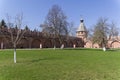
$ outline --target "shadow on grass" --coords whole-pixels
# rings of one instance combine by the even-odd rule
[[[64,48],[64,50],[79,50],[92,51],[104,51],[102,49],[90,48]]]
[[[45,61],[56,60],[60,60],[60,58],[55,57],[57,58],[54,57],[50,57],[48,58],[41,58],[32,60],[29,62],[36,62]]]
[[[49,57],[47,58],[38,58],[30,60],[20,60],[16,62],[19,63],[34,63],[44,61],[48,61],[57,60],[61,60],[61,58],[55,57]]]
[[[64,48],[64,50],[78,50],[91,51],[103,51],[103,49],[101,48],[97,49],[99,48]],[[105,51],[120,51],[120,49],[108,49]]]
[[[120,49],[109,49],[109,51],[120,51]]]

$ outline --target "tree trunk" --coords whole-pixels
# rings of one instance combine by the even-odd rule
[[[55,44],[53,49],[55,50],[56,49],[56,45]]]
[[[103,44],[102,42],[103,51],[106,51],[106,46],[104,38],[103,39]]]
[[[53,47],[54,51],[56,49],[56,45],[55,34],[54,37],[54,49]]]
[[[1,49],[3,49],[3,42],[1,42]]]
[[[14,63],[16,63],[16,44],[14,44]]]

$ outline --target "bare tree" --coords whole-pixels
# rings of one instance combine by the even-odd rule
[[[114,22],[112,22],[109,27],[109,39],[111,39],[111,37],[118,36],[119,33],[119,29],[118,28]]]
[[[50,34],[53,34],[54,36],[54,47],[56,47],[56,43],[55,40],[57,37],[62,45],[63,39],[63,35],[66,36],[64,35],[68,35],[68,29],[67,25],[68,27],[67,17],[62,10],[58,5],[53,5],[51,9],[50,9],[43,25],[42,23],[41,26],[43,30],[43,32]]]
[[[74,27],[74,22],[70,22],[68,28],[67,27],[68,31],[68,35],[71,36],[76,36],[76,29],[78,29]]]
[[[21,28],[23,25],[22,20],[23,22],[23,15],[17,15],[15,18],[15,22],[14,23],[10,22],[12,21],[10,16],[8,14],[7,17],[7,22],[8,32],[7,30],[8,35],[6,36],[9,36],[11,40],[10,40],[14,48],[14,63],[16,63],[16,46],[20,41],[24,34],[26,30],[27,29],[21,29]],[[4,34],[4,33],[3,32],[3,34]]]
[[[107,19],[105,18],[100,18],[94,27],[93,32],[93,40],[92,38],[93,42],[94,43],[98,43],[100,47],[104,47],[105,49],[107,41],[108,29],[109,31],[108,26]]]

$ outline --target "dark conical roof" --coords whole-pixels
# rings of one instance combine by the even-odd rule
[[[78,31],[87,31],[87,30],[84,24],[84,20],[82,18],[80,21],[80,24],[77,30]]]

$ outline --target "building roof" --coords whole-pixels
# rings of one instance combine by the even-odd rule
[[[80,24],[77,30],[77,32],[80,31],[87,31],[87,30],[84,24],[84,20],[82,18],[80,21]]]

